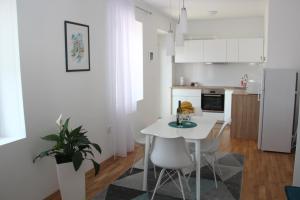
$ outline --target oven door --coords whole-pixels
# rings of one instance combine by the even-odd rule
[[[224,112],[224,94],[202,94],[201,107],[203,111],[218,112]]]

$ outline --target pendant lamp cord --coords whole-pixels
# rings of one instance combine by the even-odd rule
[[[172,9],[171,6],[172,8],[171,4],[171,0],[169,0],[169,3],[170,15],[172,15]],[[171,32],[172,31],[171,22],[169,24],[169,32]]]
[[[178,14],[178,23],[180,23],[180,13],[181,11],[180,0],[178,2],[179,13]]]

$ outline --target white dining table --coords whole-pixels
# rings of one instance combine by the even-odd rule
[[[215,118],[207,116],[193,116],[191,121],[196,123],[198,125],[193,128],[175,128],[168,125],[169,122],[174,121],[175,117],[171,116],[165,118],[159,119],[155,122],[141,131],[141,134],[145,134],[146,137],[144,166],[143,183],[143,191],[147,191],[148,167],[150,144],[150,140],[152,136],[156,136],[164,138],[173,138],[182,137],[186,139],[186,141],[195,143],[195,151],[196,173],[196,200],[200,200],[200,170],[201,166],[200,163],[201,159],[200,152],[200,141],[206,138],[209,134],[215,125],[217,121]]]

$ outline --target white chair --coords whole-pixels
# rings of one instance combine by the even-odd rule
[[[210,139],[206,139],[202,141],[201,142],[200,148],[201,154],[212,168],[212,169],[214,176],[215,183],[216,189],[218,186],[216,178],[215,165],[217,160],[216,155],[217,152],[219,148],[221,141],[221,137],[225,129],[230,123],[230,121],[226,121],[228,122],[224,122],[224,123],[216,136]],[[219,174],[222,176],[221,170],[220,169],[218,165]]]
[[[140,133],[140,131],[146,127],[143,121],[141,116],[137,113],[139,112],[134,112],[128,115],[129,122],[130,128],[130,129],[133,134],[133,135],[135,142],[136,143],[141,145],[145,145],[146,141],[146,139],[145,135]],[[136,162],[138,157],[136,155],[135,157],[132,166],[130,170],[130,174],[132,173],[134,165]],[[154,170],[154,175],[156,179],[156,172],[155,165],[153,166]],[[150,147],[150,151],[151,153],[151,149]]]
[[[182,183],[182,176],[181,178],[182,169],[192,167],[194,164],[191,157],[184,138],[183,137],[175,138],[167,138],[155,137],[153,142],[153,146],[152,151],[150,157],[151,161],[157,166],[163,168],[160,173],[151,200],[154,199],[155,194],[158,188],[163,185],[167,181],[165,180],[163,184],[160,184],[163,176],[165,172],[166,172],[170,179],[173,181],[177,188],[179,188],[182,194],[183,199],[185,200],[185,196]],[[175,171],[177,173],[180,187],[180,189],[170,174],[166,169],[170,169]],[[188,189],[190,190],[188,183],[186,179],[183,174],[183,178],[186,184]]]

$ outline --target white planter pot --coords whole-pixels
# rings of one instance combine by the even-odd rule
[[[74,167],[72,162],[68,162],[70,163],[57,164],[57,173],[61,195],[63,200],[84,200],[86,199],[85,188],[85,175],[84,171],[81,166],[78,171],[75,171]]]

